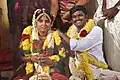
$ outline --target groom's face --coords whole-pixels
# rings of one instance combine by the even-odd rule
[[[86,19],[87,21],[85,13],[81,11],[77,11],[72,14],[72,19],[73,23],[76,27],[80,27],[79,28],[84,26],[86,23]]]

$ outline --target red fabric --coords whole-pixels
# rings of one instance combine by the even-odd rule
[[[33,43],[33,49],[40,49],[41,47],[42,46],[38,43]]]
[[[21,76],[18,76],[13,79],[14,80],[23,80]]]
[[[16,2],[15,5],[15,11],[18,11],[20,8],[21,7],[19,2]]]
[[[7,49],[9,50],[5,50],[4,52],[0,52],[0,63],[7,62],[12,62],[13,58],[12,59],[12,54],[11,50]]]
[[[80,37],[84,37],[88,34],[86,30],[82,30],[80,33]]]
[[[60,72],[58,68],[54,68],[54,72],[59,73]]]
[[[24,41],[26,39],[30,39],[30,35],[28,34],[22,34],[22,41]]]
[[[10,64],[0,64],[0,70],[3,71],[12,69],[14,67]]]
[[[52,78],[54,80],[69,80],[66,76],[62,75],[59,73],[53,73]]]
[[[13,66],[12,65],[13,60],[12,55],[12,53],[10,49],[6,50],[4,52],[0,52],[0,70],[7,70],[12,69]]]

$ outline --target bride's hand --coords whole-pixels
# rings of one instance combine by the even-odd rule
[[[38,62],[40,58],[39,59],[39,55],[32,55],[30,58],[31,61],[34,62]]]
[[[40,63],[44,65],[52,65],[53,63],[53,62],[50,58],[46,56],[47,57],[41,57],[40,59]]]

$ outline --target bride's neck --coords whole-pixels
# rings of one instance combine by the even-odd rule
[[[47,35],[47,33],[43,32],[39,32],[39,36],[42,37],[46,37]]]

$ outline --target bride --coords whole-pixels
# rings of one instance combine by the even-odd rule
[[[64,76],[61,74],[59,74],[63,72],[60,70],[59,69],[60,66],[63,67],[60,63],[61,63],[62,59],[66,58],[65,57],[65,49],[61,43],[62,43],[61,39],[56,31],[51,30],[51,29],[53,22],[53,16],[43,8],[44,9],[37,9],[34,13],[33,17],[32,26],[29,26],[24,29],[22,35],[21,45],[20,46],[24,53],[24,56],[22,58],[26,65],[25,69],[26,73],[26,75],[33,73],[33,75],[31,76],[29,76],[29,80],[49,80],[54,79],[61,80],[67,80],[69,79],[65,76]],[[57,77],[60,76],[62,77]],[[59,68],[58,66],[59,64]],[[61,79],[58,79],[59,78]]]

